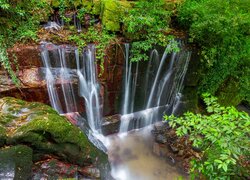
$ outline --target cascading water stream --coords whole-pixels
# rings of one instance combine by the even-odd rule
[[[173,65],[175,60],[176,54],[177,53],[173,52],[171,57],[170,64],[170,65],[163,79],[163,82],[161,86],[162,86],[160,89],[160,93],[157,94],[159,94],[157,104],[157,106],[160,106],[160,102],[162,97],[162,95],[166,86],[168,86],[168,83],[172,73],[173,73],[172,68],[173,70]]]
[[[139,86],[135,80],[132,88],[130,87],[132,79],[137,79],[138,69],[138,63],[134,74],[132,67],[131,69],[133,63],[129,62],[129,52],[127,47],[126,50],[126,64],[124,74],[126,74],[125,78],[124,91],[125,95],[123,100],[124,104],[121,120],[120,131],[122,133],[133,129],[137,129],[142,127],[147,126],[157,121],[161,120],[164,113],[171,114],[175,112],[178,106],[181,96],[181,92],[183,85],[184,78],[186,73],[191,54],[191,53],[182,48],[178,53],[174,52],[171,54],[167,53],[169,47],[166,47],[165,51],[164,51],[160,61],[159,60],[159,52],[155,49],[151,52],[144,79],[144,83],[145,88],[143,92],[144,96],[144,105],[139,105],[146,108],[140,108],[140,110],[136,112],[133,112],[134,106],[134,101],[140,101],[140,99],[136,99],[140,92],[135,88]],[[124,109],[129,109],[125,112]],[[137,95],[134,94],[138,91]],[[134,96],[135,98],[129,99]],[[128,111],[130,109],[133,111]],[[143,73],[139,75],[143,75]]]
[[[62,109],[57,92],[55,89],[55,79],[52,73],[51,69],[51,65],[49,56],[48,51],[47,49],[44,49],[41,53],[42,60],[44,65],[45,65],[46,69],[46,79],[47,87],[49,95],[51,105],[54,109],[58,111],[58,113],[62,113],[63,112]]]
[[[146,64],[146,68],[141,67],[141,63],[131,63],[129,60],[129,44],[125,44],[125,62],[123,88],[124,91],[121,121],[120,132],[124,132],[131,129],[135,129],[149,125],[161,119],[164,112],[173,113],[176,109],[181,96],[182,85],[188,65],[191,53],[183,49],[177,53],[173,52],[172,54],[167,53],[168,47],[163,51],[161,59],[158,51],[155,49],[151,52],[149,60]],[[78,88],[78,97],[83,97],[85,104],[85,110],[89,127],[95,132],[100,132],[102,121],[102,112],[100,102],[100,87],[98,82],[95,61],[95,50],[94,46],[89,46],[81,53],[75,48],[64,46],[57,46],[53,45],[52,55],[57,57],[55,67],[51,63],[49,52],[51,51],[46,48],[49,45],[43,45],[42,57],[46,70],[46,78],[51,104],[59,113],[76,112],[77,107],[76,98],[73,86],[76,84]],[[74,52],[74,58],[76,67],[70,67],[71,58],[69,61],[69,52]],[[63,95],[63,99],[59,98],[58,86],[61,86],[61,91]],[[139,72],[141,69],[145,69],[144,73]],[[56,84],[58,80],[60,83]],[[143,87],[139,89],[142,85]],[[143,102],[143,104],[138,103]]]
[[[73,112],[75,107],[76,107],[75,95],[74,94],[71,80],[71,76],[68,69],[67,68],[65,56],[65,48],[60,48],[62,49],[58,49],[58,52],[60,60],[60,67],[61,65],[60,72],[60,77],[62,80],[68,82],[66,83],[61,83],[61,85],[63,93],[66,106],[66,111],[69,112]]]
[[[152,102],[155,92],[156,88],[156,84],[159,80],[159,76],[163,65],[167,55],[167,49],[170,47],[167,47],[166,50],[165,50],[163,55],[159,66],[157,72],[156,76],[154,80],[154,82],[152,88],[150,92],[149,98],[147,102],[146,109],[151,108],[149,107],[153,107]]]
[[[73,18],[74,25],[77,29],[78,32],[81,32],[82,30],[82,28],[80,20],[77,16],[77,13],[74,13]]]
[[[128,114],[129,112],[130,94],[130,92],[129,94],[131,87],[131,82],[132,74],[131,76],[132,70],[132,65],[133,64],[129,63],[129,44],[125,44],[125,64],[126,68],[124,88],[124,101],[123,105],[122,114]]]
[[[96,77],[97,75],[96,71],[95,58],[95,47],[91,45],[86,48],[80,56],[79,50],[71,47],[71,48],[63,46],[57,46],[50,44],[46,44],[42,46],[42,53],[41,53],[46,75],[45,77],[47,84],[50,100],[52,107],[56,110],[61,114],[65,113],[76,112],[77,106],[75,94],[73,88],[73,84],[78,78],[78,83],[75,84],[78,86],[78,97],[84,98],[86,113],[89,126],[92,131],[95,132],[99,131],[101,126],[101,112],[99,94],[99,84]],[[74,55],[76,66],[73,70],[68,63],[67,65],[69,53],[73,51]],[[52,68],[49,54],[49,50],[56,58],[54,59],[60,61],[56,63],[55,67]],[[63,99],[59,98],[58,94],[60,91],[57,87],[56,78],[60,81],[61,90],[63,95]],[[62,109],[62,100],[66,108]],[[67,48],[69,48],[69,52],[67,52]],[[71,58],[69,61],[73,63]],[[59,68],[59,74],[57,73]]]

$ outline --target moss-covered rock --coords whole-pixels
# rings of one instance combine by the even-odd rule
[[[32,158],[32,149],[26,146],[22,145],[17,145],[19,146],[14,146],[6,148],[0,150],[0,165],[1,179],[7,179],[22,180],[29,179],[31,178],[32,168],[32,163],[33,165]]]
[[[240,104],[244,99],[245,101],[245,94],[241,93],[238,93],[241,91],[240,86],[238,81],[233,78],[230,78],[226,81],[225,81],[218,91],[217,94],[218,100],[221,105],[226,106],[236,106]]]
[[[165,0],[165,9],[171,11],[175,10],[179,4],[180,4],[185,0]]]
[[[7,136],[6,135],[6,131],[4,127],[0,125],[0,147],[1,147],[5,144]]]
[[[6,97],[1,99],[0,100],[0,116],[5,116],[9,115],[13,117],[12,119],[10,118],[6,124],[6,118],[0,119],[0,124],[4,125],[6,129],[8,137],[7,138],[7,144],[10,145],[23,144],[27,144],[32,147],[35,153],[34,157],[38,158],[45,154],[52,154],[57,156],[64,160],[67,160],[68,162],[75,163],[80,165],[91,164],[95,162],[97,157],[100,157],[104,159],[107,159],[106,155],[100,151],[88,141],[87,137],[83,134],[81,130],[70,123],[66,118],[61,116],[54,110],[49,106],[39,103],[30,103],[20,100],[14,98]]]

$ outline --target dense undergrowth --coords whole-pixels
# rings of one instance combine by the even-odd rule
[[[169,116],[165,115],[164,117],[169,123],[171,127],[176,128],[176,134],[179,136],[187,136],[193,142],[193,146],[197,148],[201,151],[201,159],[193,159],[192,163],[191,172],[193,178],[203,179],[205,176],[205,179],[245,179],[249,178],[249,161],[250,155],[249,151],[250,147],[249,143],[250,129],[250,117],[247,113],[238,111],[235,107],[224,107],[217,103],[218,99],[206,93],[202,95],[207,106],[207,115],[196,114],[189,112],[185,113],[182,117],[176,117],[173,115]]]
[[[200,93],[207,92],[219,96],[220,102],[226,105],[230,104],[235,105],[239,104],[243,100],[250,102],[250,30],[250,16],[249,9],[250,0],[232,0],[228,1],[220,0],[186,0],[180,7],[178,11],[178,19],[181,25],[188,30],[190,38],[189,37],[190,42],[196,43],[201,48],[200,53],[202,57],[203,72],[203,76],[199,87]]]
[[[167,3],[163,0],[149,0],[151,1],[142,0],[133,2],[112,0],[87,1],[57,0],[43,0],[38,2],[34,0],[23,0],[14,2],[7,0],[2,0],[0,4],[0,10],[2,13],[0,25],[1,37],[1,64],[9,73],[16,84],[18,84],[18,80],[15,75],[11,67],[14,66],[9,61],[6,49],[10,47],[17,42],[38,41],[37,33],[41,23],[48,21],[49,17],[53,17],[58,13],[61,25],[63,21],[63,30],[68,31],[63,38],[64,42],[76,44],[80,48],[84,47],[87,43],[92,43],[96,44],[97,50],[97,58],[100,62],[102,71],[107,48],[110,44],[118,42],[121,36],[125,41],[132,42],[132,61],[147,60],[145,53],[155,45],[159,45],[164,46],[169,45],[169,51],[178,50],[177,44],[174,40],[174,36],[169,35],[170,30],[169,26],[171,17],[174,7],[169,8]],[[72,13],[75,14],[82,24],[82,32],[77,32],[72,24]]]
[[[0,0],[0,14],[1,12],[0,21],[0,61],[1,65],[5,68],[16,85],[19,85],[19,81],[16,77],[16,75],[12,68],[15,66],[17,70],[18,68],[13,60],[13,62],[9,62],[9,57],[7,52],[7,48],[11,47],[17,42],[26,42],[30,40],[34,41],[38,40],[37,37],[36,32],[42,18],[47,16],[49,7],[46,1],[32,1],[28,0],[18,1]]]

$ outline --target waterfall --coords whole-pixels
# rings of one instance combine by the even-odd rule
[[[44,49],[41,53],[42,60],[44,65],[45,65],[46,69],[46,79],[47,87],[49,95],[51,106],[59,112],[57,113],[62,113],[62,109],[57,92],[55,88],[55,79],[52,73],[49,55],[48,54],[48,50],[46,49]]]
[[[59,74],[60,79],[66,82],[67,83],[61,83],[62,91],[63,91],[63,95],[66,106],[66,110],[67,112],[71,112],[76,111],[75,109],[76,107],[75,96],[73,92],[73,88],[71,78],[70,72],[68,68],[67,67],[65,55],[65,48],[59,48],[58,51],[60,61],[60,76]]]
[[[94,52],[95,54],[95,50],[94,46],[90,46],[87,50],[83,55],[82,61],[83,67],[81,70],[80,65],[79,58],[79,54],[78,50],[75,50],[75,54],[77,62],[77,73],[79,80],[79,95],[85,99],[85,104],[88,122],[90,127],[93,131],[97,131],[101,126],[101,113],[99,95],[99,84],[96,77],[97,76],[95,62],[95,57]]]
[[[48,43],[43,45],[41,54],[43,62],[45,69],[45,79],[47,83],[47,87],[50,100],[52,107],[56,110],[61,114],[63,113],[76,112],[79,105],[80,104],[75,101],[84,98],[86,114],[89,126],[92,131],[96,132],[100,129],[101,125],[101,112],[99,94],[99,84],[97,80],[97,76],[95,60],[95,47],[92,45],[90,45],[86,48],[80,54],[78,49],[72,47],[64,46],[58,46]],[[74,92],[73,86],[78,87],[78,93]],[[51,58],[53,58],[54,62],[53,67]],[[75,63],[76,67],[72,67]],[[58,94],[62,94],[61,96]]]
[[[80,32],[82,31],[82,28],[80,20],[77,16],[77,13],[74,13],[73,15],[73,19],[74,25],[79,33]]]
[[[181,98],[181,92],[183,87],[183,83],[190,59],[191,53],[183,48],[179,52],[167,53],[169,47],[162,51],[154,49],[149,55],[149,61],[145,62],[130,62],[129,55],[129,44],[125,44],[125,59],[122,84],[123,90],[121,114],[121,121],[120,132],[125,132],[129,130],[136,129],[149,125],[157,121],[161,120],[164,113],[171,114],[176,111]],[[94,132],[100,132],[102,124],[102,109],[100,95],[100,85],[97,78],[97,72],[95,60],[95,46],[90,45],[80,52],[76,47],[64,46],[58,46],[48,43],[42,45],[42,50],[41,54],[44,66],[44,70],[51,106],[61,114],[72,112],[78,112],[80,107],[85,114],[81,115],[86,117],[90,129]]]
[[[132,63],[129,63],[129,44],[125,44],[125,68],[126,70],[125,75],[124,90],[123,107],[122,114],[128,114],[129,110],[129,104],[130,100],[129,95],[131,82],[132,74],[131,76]]]
[[[128,114],[132,112],[133,112],[134,102],[134,98],[136,91],[136,83],[137,83],[139,63],[137,61],[136,66],[136,71],[133,77],[132,73],[134,72],[132,72],[133,64],[129,62],[129,44],[126,43],[125,46],[125,70],[126,68],[124,84],[123,89],[124,95],[123,100],[122,115],[124,114]]]
[[[155,95],[156,85],[159,80],[159,77],[160,73],[162,70],[163,65],[167,55],[167,49],[170,47],[167,47],[166,50],[165,50],[163,55],[159,66],[157,72],[156,76],[154,80],[154,82],[152,88],[150,92],[149,98],[147,102],[146,109],[147,109],[153,106],[152,104],[154,93]]]
[[[168,114],[172,114],[176,111],[180,101],[184,78],[187,70],[189,61],[191,56],[191,52],[187,51],[182,47],[180,47],[180,52],[167,53],[169,47],[167,46],[160,59],[160,54],[155,48],[150,54],[148,63],[139,69],[144,69],[147,71],[138,72],[138,65],[137,63],[137,68],[134,69],[135,73],[131,72],[133,71],[133,63],[129,61],[129,53],[128,49],[125,44],[126,50],[125,57],[126,55],[126,63],[124,72],[125,76],[124,91],[125,95],[123,98],[123,105],[124,103],[121,119],[120,132],[125,132],[133,129],[137,129],[142,127],[147,126],[157,121],[161,120],[164,113]],[[141,79],[144,79],[137,83],[138,73]],[[137,103],[135,108],[134,102],[144,102],[142,103]],[[143,96],[144,101],[141,101],[140,96]],[[136,79],[131,87],[132,83],[132,79]],[[138,111],[133,111],[136,107]],[[143,87],[140,89],[136,87]]]

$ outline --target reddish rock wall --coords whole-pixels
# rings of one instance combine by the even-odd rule
[[[49,98],[46,87],[46,83],[42,77],[42,73],[39,68],[43,66],[40,54],[40,50],[39,45],[21,45],[19,44],[8,50],[9,55],[11,60],[13,61],[13,54],[15,55],[17,63],[19,66],[19,71],[18,76],[21,81],[21,86],[18,88],[14,85],[3,70],[0,70],[0,97],[9,96],[14,97],[28,101],[35,101],[44,103],[49,105]],[[103,102],[103,115],[105,116],[119,113],[120,99],[121,92],[122,88],[122,76],[124,56],[123,49],[121,45],[113,45],[108,49],[107,54],[105,58],[104,69],[103,74],[99,78],[101,86],[101,98]],[[78,106],[76,110],[81,112],[84,111],[84,105],[83,98],[79,97],[76,97]],[[78,91],[76,86],[74,89],[76,95]],[[60,88],[60,81],[57,85],[57,88]],[[62,98],[62,93],[58,95]],[[100,68],[98,68],[98,69],[100,73]]]

